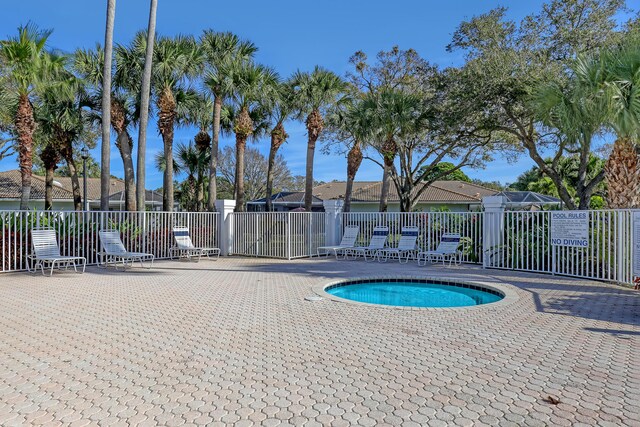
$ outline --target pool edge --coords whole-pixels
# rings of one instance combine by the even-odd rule
[[[497,308],[514,303],[519,299],[515,286],[500,282],[491,282],[479,280],[472,280],[456,277],[428,276],[388,275],[371,275],[331,281],[327,283],[316,285],[312,287],[312,291],[316,294],[332,302],[338,302],[386,309],[409,310],[430,310],[441,311],[456,310],[454,311]],[[470,306],[452,307],[416,307],[398,306],[379,304],[360,302],[335,296],[325,291],[326,288],[342,283],[347,282],[363,280],[377,280],[375,279],[384,280],[392,279],[405,280],[412,280],[446,282],[461,284],[468,284],[490,289],[496,292],[502,293],[504,296],[501,300],[490,303]]]

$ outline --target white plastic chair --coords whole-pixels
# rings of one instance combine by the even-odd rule
[[[45,276],[45,268],[50,268],[49,276],[51,276],[55,267],[67,269],[69,266],[73,266],[75,272],[77,273],[77,262],[82,261],[82,274],[85,270],[87,261],[85,257],[75,256],[65,256],[61,255],[56,233],[52,228],[36,228],[31,230],[32,244],[33,253],[28,257],[29,263],[34,262],[33,267],[28,265],[29,272],[35,272],[39,267]]]
[[[346,254],[346,250],[350,249],[355,247],[355,243],[357,239],[359,232],[359,225],[351,225],[345,227],[343,235],[340,244],[336,246],[322,246],[317,248],[317,252],[318,256],[321,256],[321,252],[322,250],[327,257],[332,251],[338,260],[340,253]]]
[[[345,250],[352,256],[352,259],[356,259],[362,255],[366,261],[371,261],[375,260],[377,251],[384,248],[388,238],[389,230],[389,226],[376,226],[368,246],[364,247],[357,247]],[[372,259],[368,259],[370,255]]]
[[[179,258],[183,256],[189,260],[193,259],[200,260],[203,255],[207,255],[207,258],[211,258],[212,255],[218,258],[220,254],[220,248],[195,247],[190,236],[189,229],[188,227],[173,227],[173,233],[176,245],[169,250],[173,254],[178,253]]]
[[[425,265],[429,261],[440,258],[442,259],[444,265],[447,257],[449,260],[449,266],[453,262],[458,263],[459,259],[460,251],[458,250],[461,238],[460,234],[446,233],[442,235],[440,243],[434,251],[422,251],[418,253],[417,258],[418,265]]]
[[[118,269],[119,263],[125,269],[132,266],[135,261],[139,261],[142,267],[144,267],[144,261],[150,261],[150,265],[146,268],[152,268],[155,257],[152,253],[132,252],[127,251],[120,237],[120,231],[111,229],[109,230],[103,230],[99,231],[99,235],[102,251],[98,253],[101,260],[100,265],[106,267],[111,263]]]
[[[399,262],[402,263],[403,258],[405,259],[404,263],[408,263],[409,259],[415,257],[417,241],[419,233],[419,228],[414,226],[405,226],[407,227],[402,227],[400,239],[396,248],[384,248],[377,251],[376,255],[379,262],[386,262],[390,258],[397,257]]]

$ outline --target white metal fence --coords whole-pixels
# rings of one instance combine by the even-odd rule
[[[524,212],[508,211],[504,212],[503,223],[499,225],[500,230],[485,229],[485,233],[498,235],[491,247],[485,248],[485,266],[491,268],[507,269],[554,274],[603,280],[629,284],[633,283],[632,258],[633,231],[632,226],[632,210],[599,210],[586,211],[589,219],[589,244],[587,248],[558,246],[551,245],[550,228],[551,212]]]
[[[230,226],[232,236],[229,254],[236,255],[290,259],[312,256],[316,254],[317,247],[325,245],[326,217],[324,213],[297,212],[246,212],[229,214]]]
[[[218,247],[218,213],[164,212],[100,212],[96,211],[86,212],[64,211],[0,211],[0,224],[1,272],[27,270],[27,257],[31,252],[31,228],[50,227],[56,230],[62,254],[87,257],[87,264],[97,264],[100,247],[98,231],[102,229],[116,229],[120,231],[123,242],[129,251],[152,253],[158,259],[171,257],[170,248],[174,245],[172,231],[173,226],[188,226],[195,246]]]
[[[420,229],[417,243],[420,250],[434,250],[440,242],[443,233],[456,233],[461,235],[463,262],[482,262],[483,252],[482,244],[483,222],[483,213],[479,212],[415,212],[411,213],[344,213],[342,217],[342,226],[356,225],[360,227],[357,245],[366,245],[371,238],[374,226],[388,226],[390,235],[388,245],[392,247],[397,245],[401,235],[402,226],[414,226]]]

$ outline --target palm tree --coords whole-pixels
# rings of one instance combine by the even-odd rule
[[[230,69],[236,64],[249,61],[257,51],[257,47],[251,42],[242,40],[237,36],[228,32],[215,32],[207,29],[201,37],[200,42],[205,58],[204,85],[213,97],[213,132],[211,142],[211,153],[209,169],[209,186],[208,211],[215,211],[215,201],[217,197],[217,183],[216,179],[218,162],[218,152],[222,106],[225,101],[232,94],[233,88],[229,79]]]
[[[17,137],[22,186],[20,209],[25,210],[29,208],[33,157],[33,137],[36,125],[31,97],[35,91],[41,89],[48,77],[63,65],[63,58],[49,55],[45,50],[47,40],[51,33],[50,30],[40,30],[34,25],[28,24],[18,28],[18,36],[0,42],[0,63],[2,67],[2,73],[8,84],[12,88],[9,94],[17,106],[13,119],[13,124]]]
[[[38,121],[46,138],[52,140],[49,145],[53,145],[58,152],[66,162],[71,177],[74,206],[75,210],[82,210],[82,197],[74,153],[74,144],[84,140],[86,135],[91,132],[90,122],[85,108],[88,98],[82,82],[70,73],[64,73],[49,87],[43,92],[41,105],[38,117]]]
[[[210,162],[211,137],[207,131],[211,125],[211,112],[213,109],[213,104],[209,98],[200,93],[193,91],[189,91],[184,103],[184,108],[180,109],[183,114],[180,118],[183,123],[197,127],[198,131],[194,137],[195,148],[200,156],[204,156]],[[205,177],[209,164],[208,162],[204,168],[198,168],[195,181],[197,185],[195,195],[197,202],[193,205],[196,211],[203,211],[205,207],[205,188],[204,190]],[[178,154],[181,155],[181,150],[178,150]]]
[[[186,174],[186,178],[183,182],[178,184],[179,189],[180,202],[181,206],[189,211],[198,211],[202,206],[202,202],[199,198],[209,160],[209,152],[208,148],[203,151],[192,143],[177,143],[173,167],[176,174]],[[162,153],[158,153],[155,158],[156,166],[160,171],[166,169],[166,160]]]
[[[419,130],[422,125],[421,100],[418,96],[395,90],[386,89],[374,94],[367,94],[367,102],[375,104],[375,112],[372,117],[373,129],[379,132],[378,150],[383,158],[383,181],[380,200],[379,212],[387,212],[388,198],[392,176],[395,172],[395,158],[400,148],[399,141],[408,135]]]
[[[112,90],[110,98],[110,123],[116,134],[116,146],[120,153],[123,162],[125,189],[125,210],[130,211],[136,211],[136,192],[132,153],[133,149],[133,141],[129,133],[129,127],[135,121],[137,112],[134,99],[135,87],[131,87],[131,82],[125,80],[129,77],[126,72],[116,71],[113,81]],[[77,72],[93,89],[91,106],[95,113],[95,119],[101,123],[102,117],[98,101],[102,99],[102,78],[104,53],[99,45],[95,50],[78,50],[74,55],[74,68]],[[122,46],[117,46],[115,55],[116,61],[116,70],[123,67],[118,67],[119,59],[123,50]]]
[[[107,89],[102,91],[102,104],[101,109],[103,117],[111,117],[111,82],[112,66],[113,36],[116,4],[116,0],[107,0],[107,5],[105,35],[103,73],[102,83],[103,87]],[[101,126],[102,130],[101,155],[101,196],[100,209],[103,211],[109,211],[110,181],[110,122],[104,119]]]
[[[141,85],[140,96],[140,116],[137,161],[137,176],[136,191],[137,197],[136,202],[138,211],[144,211],[146,190],[145,186],[146,170],[146,134],[148,125],[148,121],[150,100],[150,92],[152,73],[153,52],[154,48],[157,4],[157,0],[150,0],[150,9],[148,26],[147,31],[147,41]]]
[[[357,172],[363,160],[363,148],[375,134],[373,127],[373,119],[376,109],[376,105],[371,96],[362,97],[358,95],[347,97],[334,108],[332,109],[328,118],[329,126],[334,130],[337,139],[344,142],[349,148],[347,156],[347,179],[344,199],[343,212],[350,212],[353,186]]]
[[[270,68],[249,62],[235,64],[230,73],[233,90],[230,99],[234,107],[233,122],[233,130],[236,136],[236,171],[235,175],[236,213],[245,211],[244,178],[244,155],[247,139],[252,136],[256,139],[259,135],[257,124],[254,119],[259,116],[263,122],[267,115],[264,106],[267,99],[271,94],[270,88],[278,82],[278,74]]]
[[[313,199],[313,165],[316,142],[325,126],[321,111],[335,102],[338,96],[345,89],[345,84],[339,76],[332,72],[317,66],[311,73],[297,71],[291,79],[296,93],[295,97],[298,104],[298,111],[300,118],[306,116],[306,126],[308,133],[308,140],[306,162],[305,207],[306,211],[311,211]]]
[[[543,170],[557,188],[557,193],[571,209],[589,209],[591,196],[604,178],[603,170],[594,172],[590,166],[594,166],[591,151],[593,138],[600,132],[606,121],[608,109],[600,93],[601,85],[594,77],[593,66],[580,57],[572,67],[574,77],[567,85],[556,82],[549,82],[533,88],[530,105],[544,126],[558,132],[559,142],[564,149],[577,154],[577,181],[568,186],[559,170],[563,158],[557,157],[550,162],[551,166]],[[578,204],[574,203],[572,192],[577,196]]]
[[[40,151],[39,156],[43,164],[45,171],[45,195],[44,210],[51,210],[53,207],[53,190],[54,174],[58,164],[61,160],[61,157],[59,148],[54,140],[49,140]]]
[[[605,165],[605,171],[608,188],[608,203],[610,208],[635,208],[640,206],[640,163],[637,150],[640,133],[640,51],[637,37],[630,37],[626,44],[621,49],[606,56],[604,62],[604,72],[605,92],[610,103],[610,113],[608,124],[615,133],[617,137],[611,154]]]
[[[284,123],[290,116],[294,109],[294,94],[292,86],[289,82],[282,83],[278,82],[275,86],[271,88],[272,93],[268,100],[269,104],[269,108],[274,125],[270,132],[271,141],[267,167],[266,198],[266,212],[272,211],[272,199],[275,163],[278,149],[287,141],[288,135],[284,127]]]
[[[154,44],[152,75],[152,90],[158,114],[158,129],[163,139],[164,151],[167,163],[163,176],[163,210],[172,212],[174,199],[173,188],[173,140],[180,99],[184,99],[184,94],[187,90],[188,79],[197,75],[201,67],[201,53],[193,37],[179,35],[173,38],[165,37],[159,37]],[[130,48],[119,48],[119,61],[116,73],[129,73],[129,81],[139,81],[144,73],[143,66],[147,48],[146,35],[142,31],[135,36]]]

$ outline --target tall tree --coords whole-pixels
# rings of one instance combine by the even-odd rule
[[[180,118],[183,123],[194,126],[199,130],[194,137],[195,149],[198,155],[198,159],[205,159],[207,163],[204,168],[197,167],[195,178],[196,188],[194,195],[195,201],[192,205],[195,211],[202,211],[206,208],[205,203],[205,175],[209,168],[210,161],[211,137],[208,132],[211,125],[211,112],[213,108],[213,104],[210,99],[203,94],[191,90],[185,100],[185,106],[181,110],[182,113]],[[180,155],[185,151],[183,148],[182,153],[179,149],[178,154]],[[183,165],[188,164],[183,161]],[[183,143],[181,147],[185,147]]]
[[[271,95],[270,88],[278,82],[278,75],[273,69],[250,62],[236,64],[231,71],[233,90],[231,98],[234,107],[233,122],[233,131],[236,137],[236,171],[235,176],[236,212],[245,212],[244,176],[245,160],[244,155],[248,138],[252,136],[255,138],[259,136],[256,118],[260,118],[260,121],[264,121],[267,115],[264,106],[267,97]]]
[[[267,167],[266,186],[266,212],[272,211],[272,196],[273,192],[274,176],[276,165],[277,153],[279,149],[286,141],[289,135],[287,134],[283,123],[289,118],[294,109],[294,93],[289,82],[278,83],[271,89],[272,93],[268,100],[271,119],[274,124],[270,132],[270,148]]]
[[[112,80],[112,93],[110,97],[110,124],[116,134],[115,144],[119,151],[123,164],[125,188],[125,210],[130,211],[136,210],[136,200],[135,177],[132,154],[133,150],[133,141],[129,132],[130,127],[136,119],[137,111],[136,105],[137,82],[130,82],[131,76],[127,69],[121,65],[124,61],[121,56],[127,52],[121,45],[115,48],[116,70]],[[104,53],[101,47],[97,46],[94,50],[77,50],[74,55],[74,69],[88,84],[91,88],[91,98],[89,104],[94,112],[95,119],[100,123],[103,117],[101,113],[102,85],[102,77],[104,57]]]
[[[292,78],[292,83],[294,87],[298,113],[300,118],[306,117],[305,123],[308,134],[306,162],[305,209],[310,212],[312,208],[313,198],[313,167],[316,143],[324,127],[323,110],[335,103],[340,95],[345,89],[345,83],[341,78],[331,71],[316,66],[311,73],[297,71]]]
[[[65,161],[70,174],[75,210],[82,210],[82,193],[76,163],[74,144],[78,144],[87,139],[91,128],[85,107],[88,98],[82,82],[70,73],[63,73],[56,79],[55,84],[43,91],[40,110],[38,116],[38,121],[42,128],[42,132],[46,139],[51,139],[48,145],[53,146]]]
[[[103,86],[101,110],[103,117],[111,117],[111,80],[112,70],[113,42],[114,22],[115,18],[116,0],[107,0],[104,52],[103,75],[102,82]],[[100,209],[103,211],[109,211],[110,181],[110,121],[102,119],[101,165],[101,194]]]
[[[631,34],[620,48],[605,54],[602,62],[603,68],[603,77],[606,96],[609,102],[610,110],[608,125],[616,134],[613,150],[605,166],[605,170],[608,189],[608,204],[610,208],[635,208],[640,207],[640,161],[638,157],[638,152],[640,133],[640,35]]]
[[[550,162],[545,162],[557,175],[556,180],[561,179],[566,192],[571,195],[574,189],[578,202],[577,209],[589,209],[591,197],[598,186],[604,180],[604,171],[599,169],[594,176],[588,168],[594,164],[590,162],[592,156],[593,140],[601,131],[605,122],[608,110],[606,102],[600,94],[599,83],[593,69],[593,61],[585,58],[580,58],[572,64],[573,76],[566,82],[546,82],[532,88],[531,107],[535,116],[540,122],[540,129],[548,134],[547,139],[553,140],[557,150]],[[575,187],[567,187],[566,181],[562,180],[561,163],[568,153],[576,153],[579,165]]]
[[[577,207],[556,168],[557,164],[545,162],[546,154],[552,152],[552,158],[563,157],[566,148],[555,132],[545,132],[541,127],[541,122],[529,101],[532,88],[543,82],[560,81],[567,78],[567,62],[579,55],[590,53],[600,46],[606,46],[618,39],[615,16],[623,8],[624,0],[554,0],[544,5],[539,13],[528,16],[519,24],[505,19],[506,9],[499,8],[462,23],[455,32],[449,50],[461,49],[466,52],[467,61],[462,70],[467,82],[467,96],[475,100],[477,111],[482,112],[479,123],[486,130],[492,132],[492,141],[499,143],[509,143],[518,150],[523,150],[556,185],[560,197],[569,208]]]
[[[372,96],[363,96],[359,92],[347,97],[331,109],[327,118],[329,133],[324,135],[325,140],[341,142],[339,150],[344,154],[345,148],[347,152],[347,178],[344,199],[343,212],[350,212],[352,195],[355,178],[363,159],[363,149],[370,145],[376,133],[373,121],[376,109],[376,104]]]
[[[211,30],[206,30],[201,37],[200,42],[205,58],[204,85],[213,97],[213,120],[211,144],[211,153],[209,169],[208,210],[215,211],[215,201],[217,197],[217,183],[216,179],[218,163],[218,152],[222,106],[225,101],[233,93],[233,87],[229,78],[232,67],[236,64],[249,61],[257,51],[257,47],[249,41],[242,40],[234,34],[227,32],[215,32]]]
[[[175,37],[158,37],[154,44],[153,55],[152,80],[152,93],[156,104],[158,119],[158,130],[163,140],[164,152],[167,162],[163,177],[163,211],[172,211],[174,202],[173,185],[173,147],[174,133],[180,102],[185,100],[185,94],[188,89],[189,79],[196,76],[201,69],[201,52],[194,38],[190,36],[179,35]],[[147,50],[147,38],[145,33],[139,32],[135,37],[126,54],[122,54],[121,64],[123,69],[131,73],[131,78],[140,81],[143,71],[144,60]]]
[[[153,53],[154,49],[157,6],[157,0],[150,0],[150,8],[148,25],[147,30],[147,41],[145,50],[144,65],[141,82],[140,97],[140,113],[138,143],[137,162],[136,201],[137,209],[144,212],[146,200],[145,201],[146,189],[145,183],[146,177],[146,142],[150,101],[150,94],[152,74]]]
[[[33,137],[36,126],[34,115],[34,110],[31,97],[44,86],[50,76],[62,67],[64,58],[49,55],[46,49],[46,43],[52,31],[39,29],[34,25],[28,24],[18,28],[18,35],[9,39],[0,41],[0,65],[2,69],[3,78],[10,88],[7,94],[12,105],[16,105],[12,126],[17,138],[22,189],[21,194],[20,209],[25,210],[29,208],[33,159]]]

